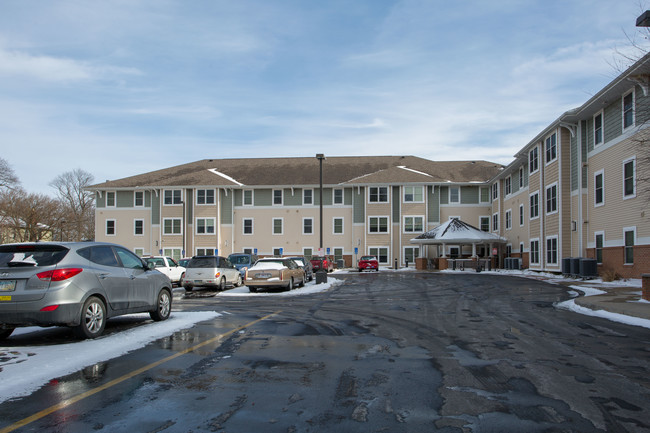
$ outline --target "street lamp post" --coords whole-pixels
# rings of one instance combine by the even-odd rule
[[[320,215],[320,220],[319,224],[320,228],[320,240],[319,247],[322,253],[324,253],[323,248],[323,161],[325,158],[324,154],[317,154],[316,157],[319,161],[320,167],[319,195]]]

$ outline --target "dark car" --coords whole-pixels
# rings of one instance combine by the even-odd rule
[[[253,266],[258,259],[257,255],[245,253],[234,253],[228,256],[228,260],[239,270],[243,280],[245,278],[246,271],[249,267]]]
[[[305,277],[306,281],[312,281],[313,279],[313,267],[310,261],[308,260],[303,256],[293,256],[287,258],[294,260],[294,262],[303,268],[305,273]]]
[[[377,258],[373,256],[362,256],[359,260],[358,265],[358,269],[360,273],[364,270],[372,270],[377,271],[379,270],[379,266]]]
[[[66,243],[40,242],[36,243],[6,244],[0,246],[0,340],[8,338],[16,327],[35,326],[70,326],[80,338],[95,338],[103,333],[107,319],[119,315],[142,312],[148,312],[154,321],[166,320],[170,315],[172,303],[172,284],[167,276],[149,267],[136,255],[124,247],[113,244],[94,242]]]
[[[321,261],[323,267],[327,272],[331,272],[334,270],[334,266],[333,259],[329,256],[312,256],[310,260],[314,272],[318,271],[321,267]]]

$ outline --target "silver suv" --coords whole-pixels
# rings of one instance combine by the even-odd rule
[[[150,268],[136,255],[124,247],[113,244],[93,242],[65,243],[40,242],[0,245],[0,340],[8,338],[15,327],[34,326],[71,326],[80,338],[94,338],[102,334],[108,318],[129,313],[148,312],[154,321],[166,320],[170,315],[172,303],[171,282],[167,276]]]
[[[185,276],[182,282],[186,291],[189,292],[195,287],[208,287],[220,290],[224,290],[227,285],[234,287],[238,287],[242,285],[243,279],[239,271],[229,260],[224,257],[218,256],[194,256],[187,265]]]

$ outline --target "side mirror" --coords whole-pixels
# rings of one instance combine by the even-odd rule
[[[150,270],[154,270],[156,266],[155,267],[155,263],[151,262],[147,262],[146,265],[146,269]]]

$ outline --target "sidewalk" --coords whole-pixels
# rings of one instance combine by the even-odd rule
[[[614,313],[646,319],[650,320],[650,302],[641,299],[641,289],[636,287],[613,287],[604,289],[606,293],[590,296],[581,296],[575,299],[575,303],[583,307],[593,310],[603,310]],[[578,289],[581,284],[575,284],[574,287]],[[587,286],[590,284],[586,281],[583,285]]]

